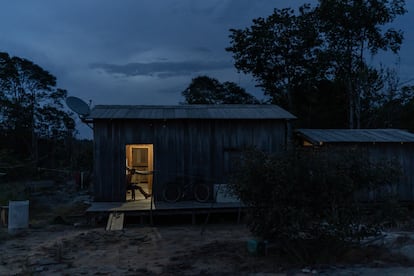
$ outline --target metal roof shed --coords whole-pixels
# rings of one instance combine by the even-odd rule
[[[342,148],[357,147],[360,154],[367,154],[370,160],[395,160],[400,163],[402,170],[402,176],[397,187],[400,200],[414,200],[414,134],[410,132],[398,129],[296,129],[295,134],[296,138],[302,146],[322,148],[329,150],[337,148]],[[375,199],[375,195],[371,195],[370,199]]]
[[[297,129],[295,132],[307,142],[314,145],[321,145],[325,143],[414,143],[414,134],[403,130],[395,129]]]
[[[210,185],[217,183],[226,183],[229,174],[233,166],[232,161],[245,147],[252,146],[268,152],[277,152],[283,150],[291,137],[290,121],[296,117],[277,105],[184,105],[164,106],[128,105],[96,105],[84,120],[94,124],[94,195],[95,201],[126,201],[125,169],[132,166],[142,170],[143,160],[148,162],[146,169],[155,171],[156,182],[150,187],[155,200],[160,200],[163,186],[167,183],[181,176],[189,178],[196,176]]]

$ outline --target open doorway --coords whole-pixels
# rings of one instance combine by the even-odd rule
[[[127,144],[126,147],[126,167],[127,169],[126,174],[128,174],[128,169],[134,169],[136,173],[131,176],[131,182],[135,187],[135,185],[141,187],[136,189],[132,190],[127,189],[126,194],[126,201],[145,199],[145,195],[149,195],[152,194],[153,176],[153,144]],[[135,200],[133,196],[135,192]]]

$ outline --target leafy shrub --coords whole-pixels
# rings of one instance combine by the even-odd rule
[[[255,149],[246,150],[240,160],[237,169],[232,178],[231,188],[248,207],[247,222],[252,232],[258,236],[269,240],[290,241],[294,243],[300,240],[320,240],[329,241],[334,240],[342,242],[357,241],[365,237],[378,233],[380,222],[367,216],[366,210],[358,199],[357,192],[367,190],[377,190],[386,185],[394,185],[398,180],[400,173],[399,166],[394,162],[385,160],[373,162],[362,155],[355,149],[328,151],[321,149],[311,151],[300,149],[295,149],[276,155],[270,155]]]

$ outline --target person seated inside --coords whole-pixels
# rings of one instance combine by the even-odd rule
[[[127,190],[131,190],[131,194],[132,200],[135,200],[135,189],[137,189],[143,194],[145,198],[147,198],[151,196],[151,194],[146,193],[142,187],[134,183],[132,183],[132,177],[136,172],[136,170],[134,169],[128,169],[128,173],[126,176],[126,186]]]

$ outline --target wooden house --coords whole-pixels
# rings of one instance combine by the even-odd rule
[[[277,152],[283,150],[286,146],[291,136],[289,122],[296,117],[276,105],[187,105],[165,106],[138,106],[98,105],[93,108],[85,120],[93,123],[94,153],[94,183],[93,192],[95,201],[118,202],[126,201],[125,173],[127,168],[134,168],[140,171],[148,171],[154,173],[146,175],[138,175],[140,184],[144,184],[155,200],[160,200],[163,188],[166,184],[179,178],[189,181],[196,178],[211,186],[216,183],[226,183],[228,176],[232,169],[232,160],[246,147],[253,146],[268,152]]]
[[[397,183],[397,192],[400,200],[404,201],[407,200],[411,201],[414,200],[414,134],[407,131],[396,129],[296,129],[295,134],[296,139],[303,147],[318,148],[322,148],[327,150],[336,149],[356,148],[361,155],[365,155],[371,160],[394,160],[399,162],[402,172],[399,183]],[[363,197],[368,200],[375,200],[379,194],[371,193]]]

